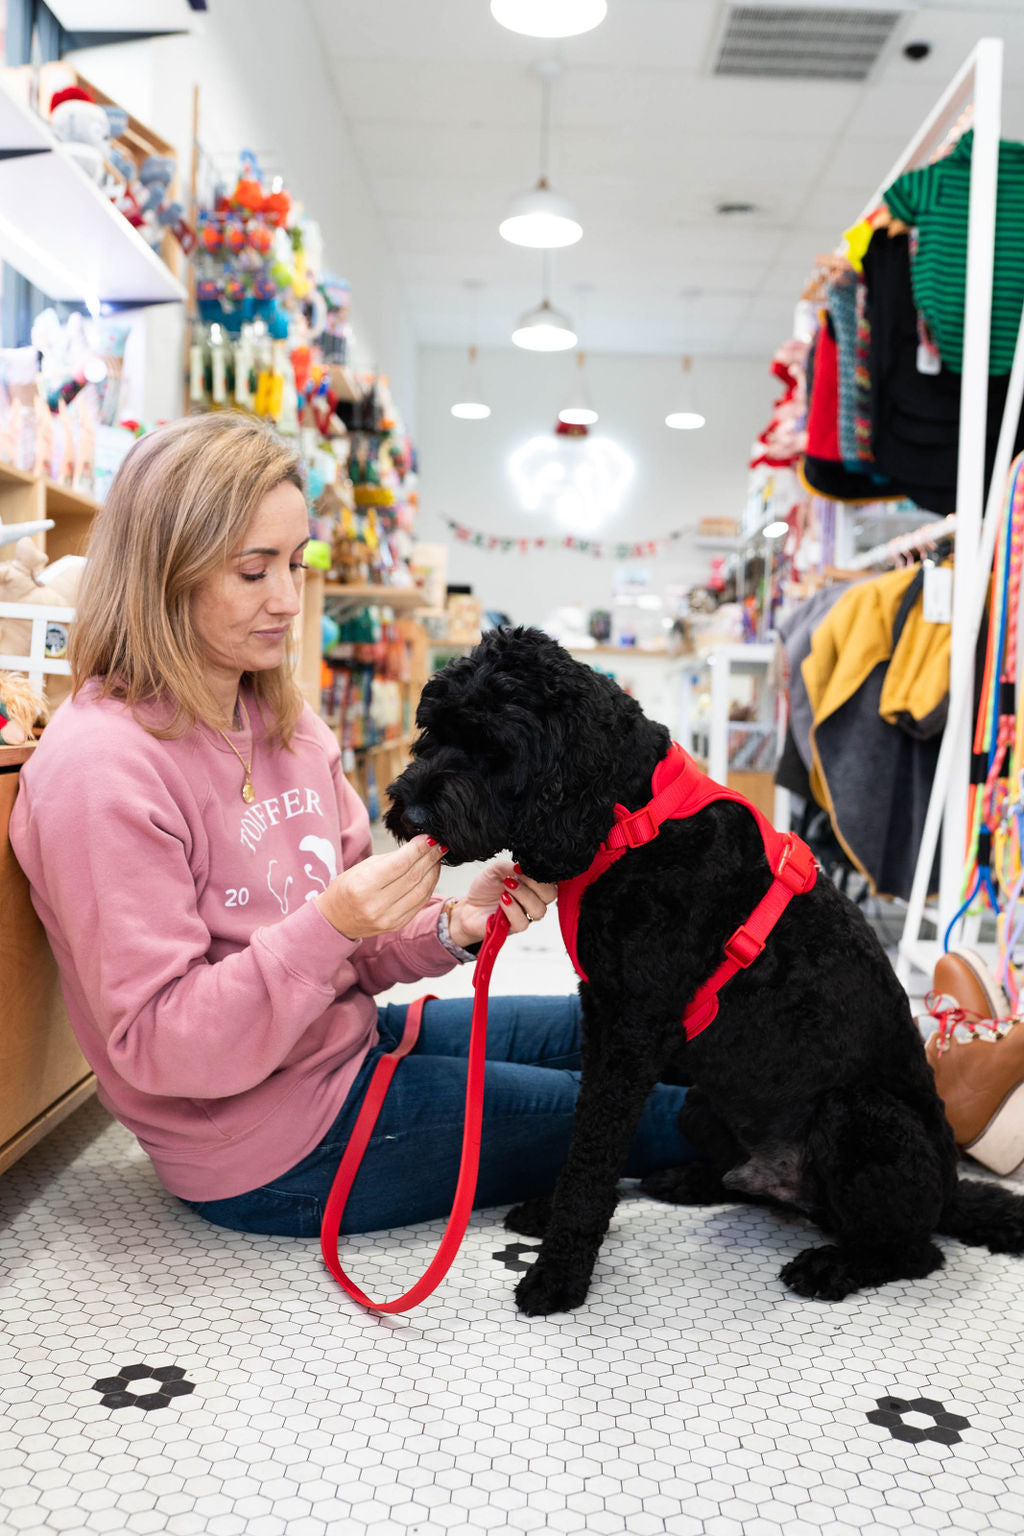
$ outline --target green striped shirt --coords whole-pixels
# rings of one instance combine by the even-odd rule
[[[965,132],[950,155],[932,165],[902,174],[883,195],[892,214],[918,230],[918,245],[911,269],[915,303],[924,316],[946,367],[958,373],[962,368],[971,154],[974,130]],[[989,371],[993,374],[1007,374],[1011,369],[1024,296],[1024,144],[1000,140]]]

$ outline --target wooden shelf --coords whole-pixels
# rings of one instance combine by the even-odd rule
[[[101,509],[101,504],[92,497],[73,490],[48,479],[45,483],[45,496],[48,516],[63,515],[94,517]]]

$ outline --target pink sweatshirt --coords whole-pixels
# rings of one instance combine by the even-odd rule
[[[434,898],[401,932],[353,942],[333,929],[312,900],[337,873],[371,854],[367,812],[341,772],[339,747],[328,727],[306,706],[289,750],[269,747],[261,736],[257,706],[245,699],[257,732],[252,768],[255,804],[242,801],[243,766],[219,734],[202,725],[179,739],[160,740],[146,731],[124,706],[85,689],[57,711],[22,773],[9,833],[55,955],[72,1028],[98,1082],[100,1099],[137,1137],[170,1193],[202,1201],[244,1193],[287,1171],[318,1143],[336,1116],[367,1052],[377,1039],[375,995],[395,984],[443,974],[457,962],[436,937],[440,900]],[[231,737],[247,759],[250,739],[244,730]]]

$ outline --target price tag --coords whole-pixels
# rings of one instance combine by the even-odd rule
[[[923,597],[923,617],[926,622],[938,624],[951,623],[952,607],[953,572],[951,566],[939,566],[928,560],[924,566]]]

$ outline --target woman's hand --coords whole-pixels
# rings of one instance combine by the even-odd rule
[[[457,902],[449,915],[449,933],[453,942],[460,947],[468,947],[484,939],[488,920],[495,910],[501,909],[508,919],[511,931],[521,932],[544,915],[547,908],[557,897],[557,885],[531,881],[520,872],[517,865],[498,859],[475,877],[466,895]]]
[[[335,877],[323,892],[313,900],[334,928],[352,941],[400,929],[420,911],[433,894],[439,877],[444,849],[433,840],[421,834],[392,853],[371,856]]]

